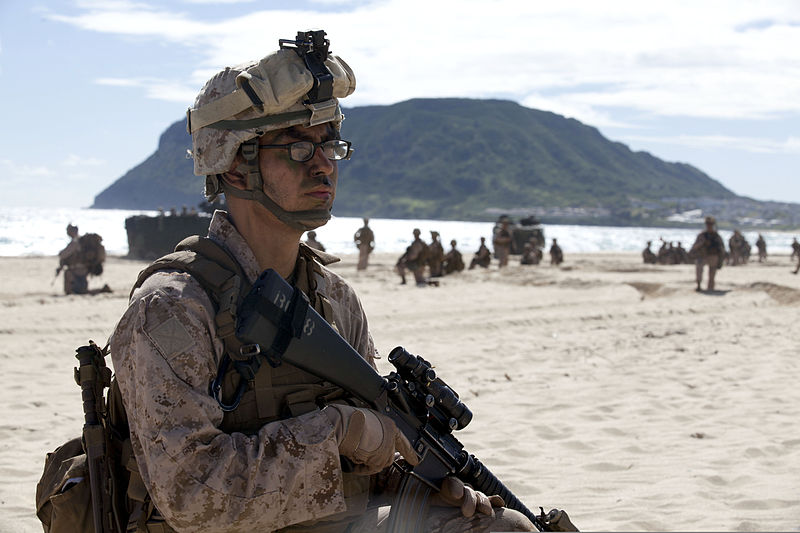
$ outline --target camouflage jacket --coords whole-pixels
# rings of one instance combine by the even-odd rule
[[[354,241],[359,249],[363,247],[367,248],[371,251],[374,247],[374,234],[372,230],[368,226],[364,226],[358,230],[354,235]]]
[[[60,265],[69,267],[72,269],[76,269],[85,266],[80,262],[81,248],[78,237],[72,239],[68,245],[58,253]]]
[[[270,531],[296,523],[323,518],[346,510],[339,454],[332,425],[321,411],[267,423],[254,436],[220,431],[224,413],[207,389],[223,353],[223,345],[215,335],[214,309],[202,286],[188,274],[175,271],[159,271],[150,276],[134,294],[111,339],[113,363],[129,421],[133,451],[145,486],[159,511],[175,530],[201,532]],[[323,267],[325,282],[324,294],[330,302],[340,334],[370,362],[377,356],[362,306],[353,289],[340,277]],[[251,283],[259,276],[259,267],[251,249],[222,212],[216,212],[212,220],[208,236],[226,248],[239,261]]]
[[[725,245],[720,235],[715,231],[712,232],[704,231],[699,233],[695,242],[689,252],[692,257],[698,257],[702,258],[713,255],[725,255]]]

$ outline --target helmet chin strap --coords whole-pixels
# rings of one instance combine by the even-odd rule
[[[256,201],[272,213],[280,221],[291,228],[303,232],[315,229],[327,223],[331,217],[330,209],[316,209],[297,211],[286,211],[264,193],[263,188],[263,182],[258,163],[258,146],[257,139],[253,139],[242,144],[240,150],[246,161],[239,166],[247,181],[247,190],[241,190],[228,184],[224,179],[220,179],[224,193],[244,199]]]

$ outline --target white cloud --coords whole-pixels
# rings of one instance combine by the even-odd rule
[[[343,5],[344,12],[320,12],[285,9],[266,10],[258,3],[246,16],[202,20],[193,10],[182,12],[137,2],[81,2],[78,15],[52,14],[48,17],[88,30],[121,35],[135,35],[193,49],[198,60],[173,80],[139,80],[126,85],[143,88],[149,97],[189,103],[207,76],[226,65],[234,65],[276,48],[278,37],[292,37],[296,28],[326,27],[335,53],[339,53],[355,68],[360,88],[348,101],[349,105],[392,103],[415,97],[502,97],[560,112],[600,125],[617,125],[612,109],[622,107],[653,115],[728,118],[767,118],[777,114],[800,113],[800,10],[792,0],[777,1],[767,4],[680,0],[666,4],[652,2],[575,0],[556,3],[503,0],[488,3],[476,0],[391,0],[383,2]]]
[[[105,161],[97,158],[91,157],[83,157],[73,154],[69,154],[62,162],[61,164],[66,167],[75,167],[98,166],[105,164]]]
[[[170,80],[166,80],[154,78],[99,78],[94,80],[96,84],[109,86],[135,88],[140,88],[144,90],[146,97],[154,99],[180,103],[188,106],[193,102],[197,92],[196,87],[183,84]]]
[[[3,179],[10,179],[21,180],[29,178],[42,178],[55,176],[57,173],[49,167],[45,165],[31,165],[18,163],[9,159],[1,159],[0,163],[3,167]]]
[[[182,0],[182,2],[188,4],[203,5],[230,4],[251,3],[256,0]]]
[[[55,171],[49,167],[44,165],[36,165],[12,164],[6,165],[8,170],[4,170],[4,174],[10,176],[17,178],[48,178],[58,175]]]
[[[120,78],[99,78],[94,80],[96,84],[102,85],[120,87],[142,87],[145,85],[144,81],[140,79]]]
[[[49,19],[70,24],[84,30],[121,35],[150,37],[189,45],[196,44],[203,35],[213,35],[214,25],[191,20],[184,14],[153,7],[149,4],[121,1],[84,1],[78,3],[78,7],[85,9],[84,13],[77,15],[64,15],[51,12],[44,15]]]
[[[568,118],[573,118],[589,125],[602,128],[607,127],[612,127],[634,129],[636,125],[619,121],[610,114],[568,95],[560,95],[548,97],[537,94],[532,94],[523,98],[519,103],[524,106],[536,109],[545,110],[562,115]]]

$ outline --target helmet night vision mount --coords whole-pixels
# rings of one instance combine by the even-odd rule
[[[333,75],[325,64],[325,60],[328,56],[330,41],[325,38],[326,32],[322,30],[311,30],[307,31],[299,31],[295,40],[279,39],[279,48],[293,48],[304,61],[306,66],[315,79],[312,89],[307,93],[307,102],[313,104],[331,99],[333,95]]]

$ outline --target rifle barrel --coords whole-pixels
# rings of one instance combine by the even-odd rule
[[[458,473],[458,477],[463,481],[470,484],[474,489],[489,495],[498,495],[502,497],[506,507],[516,510],[525,515],[534,525],[540,531],[545,531],[545,526],[540,517],[536,515],[529,509],[486,467],[472,454],[468,460],[462,473]]]

